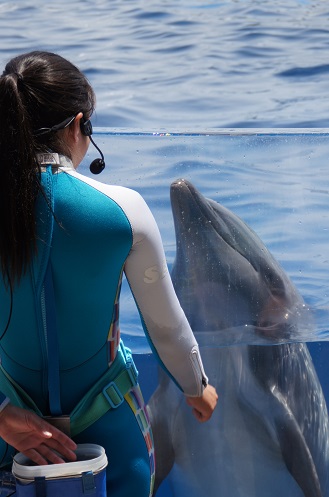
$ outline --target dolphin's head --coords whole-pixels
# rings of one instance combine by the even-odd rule
[[[172,277],[176,292],[193,330],[214,332],[227,329],[250,327],[268,337],[286,338],[294,330],[301,311],[305,307],[301,298],[283,270],[258,237],[240,218],[218,203],[204,197],[191,183],[184,179],[179,179],[172,183],[170,193],[176,236],[176,258],[173,266]]]

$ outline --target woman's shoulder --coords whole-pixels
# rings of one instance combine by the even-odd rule
[[[77,171],[70,171],[71,176],[73,176],[77,179],[99,191],[106,194],[110,195],[129,196],[133,197],[137,199],[142,198],[140,194],[135,190],[131,188],[119,185],[111,184],[99,181],[91,177],[84,175]]]
[[[138,212],[139,215],[144,210],[150,210],[140,193],[133,189],[125,186],[109,184],[98,181],[93,178],[84,175],[76,171],[69,173],[80,181],[103,194],[115,202],[125,211],[131,213]]]

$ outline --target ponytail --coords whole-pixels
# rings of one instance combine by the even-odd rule
[[[37,239],[35,213],[35,201],[39,192],[43,193],[40,183],[40,167],[36,158],[38,153],[53,151],[72,158],[62,131],[52,132],[38,136],[36,131],[41,128],[51,128],[69,117],[82,112],[85,118],[89,118],[94,110],[95,102],[95,95],[88,81],[78,68],[60,56],[49,52],[35,51],[15,57],[6,65],[5,70],[0,78],[0,247],[0,268],[4,280],[11,286],[19,281],[26,271],[37,249]]]
[[[34,138],[32,134],[30,120],[21,99],[22,82],[17,74],[9,74],[0,78],[0,163],[0,246],[1,268],[2,274],[10,278],[12,284],[22,276],[36,249],[36,227],[34,217],[34,211],[35,199],[39,189],[38,164],[36,160]]]

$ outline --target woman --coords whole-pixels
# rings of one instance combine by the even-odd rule
[[[14,449],[22,452],[38,464],[57,463],[75,460],[76,443],[97,443],[105,448],[110,463],[107,472],[107,488],[111,496],[147,496],[151,493],[154,472],[152,438],[130,351],[121,343],[118,323],[118,310],[121,279],[124,271],[138,306],[147,338],[159,362],[183,391],[197,418],[202,421],[209,419],[217,401],[217,393],[207,382],[197,344],[173,290],[158,229],[149,209],[139,194],[129,189],[99,183],[76,172],[77,167],[87,152],[91,133],[90,117],[95,105],[94,93],[84,75],[72,64],[58,55],[45,52],[31,52],[11,59],[0,79],[0,150],[1,154],[0,211],[0,253],[2,278],[0,282],[0,337],[2,369],[0,379],[0,428],[2,465],[8,464]],[[70,415],[72,439],[54,426],[57,417],[69,428],[64,415]]]

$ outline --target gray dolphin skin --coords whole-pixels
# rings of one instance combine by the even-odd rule
[[[329,471],[328,414],[325,399],[307,345],[297,341],[299,330],[312,325],[307,307],[286,274],[255,233],[237,216],[219,204],[204,197],[188,180],[180,179],[171,184],[171,202],[175,226],[177,250],[172,272],[172,277],[177,295],[200,345],[203,359],[210,383],[215,386],[219,395],[218,405],[210,421],[201,424],[194,418],[182,395],[172,381],[159,372],[159,384],[148,405],[154,437],[156,454],[156,491],[167,475],[173,496],[206,497],[329,497]]]

